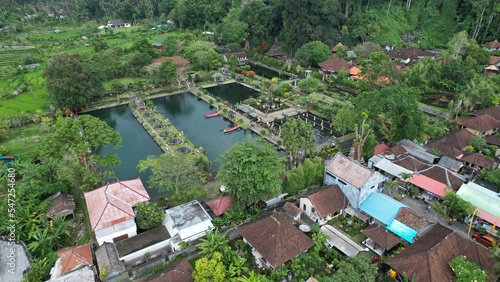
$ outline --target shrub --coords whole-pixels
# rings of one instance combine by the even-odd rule
[[[214,100],[213,99],[209,99],[209,104],[213,104],[214,102]]]

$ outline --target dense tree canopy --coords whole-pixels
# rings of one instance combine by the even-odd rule
[[[248,139],[242,142],[236,143],[227,151],[221,157],[223,161],[218,170],[217,178],[221,183],[227,187],[227,191],[233,198],[238,203],[246,205],[277,195],[281,190],[281,180],[279,177],[283,172],[283,164],[276,151],[271,145],[259,143],[254,140]]]
[[[165,212],[162,207],[155,203],[146,202],[142,202],[137,204],[137,209],[136,222],[138,227],[142,230],[146,231],[157,227],[161,225],[165,216]]]
[[[330,58],[331,56],[331,51],[329,47],[320,41],[314,41],[305,44],[298,49],[295,55],[298,58],[302,60],[305,65],[315,65]]]
[[[57,167],[58,178],[73,187],[79,187],[83,190],[89,190],[94,188],[104,180],[105,176],[100,168],[111,167],[121,163],[115,153],[100,154],[99,150],[108,145],[118,146],[122,139],[119,133],[115,131],[103,121],[98,118],[88,115],[82,115],[77,118],[65,118],[58,120],[44,140],[41,149],[40,155],[45,160],[56,159],[60,160]]]
[[[94,97],[103,94],[102,78],[101,74],[97,68],[93,67],[92,63],[83,59],[79,54],[69,54],[64,52],[55,54],[49,59],[45,71],[47,90],[55,106],[59,108],[69,108],[73,109],[78,105],[84,104]]]
[[[303,150],[304,155],[311,152],[315,152],[314,137],[314,130],[312,124],[301,119],[288,119],[283,125],[281,129],[282,143],[289,159],[289,163],[290,167],[294,167],[296,164],[300,155],[300,151]]]

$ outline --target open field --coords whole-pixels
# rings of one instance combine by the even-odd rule
[[[11,129],[7,131],[1,136],[1,140],[0,144],[6,147],[9,151],[8,155],[14,155],[18,156],[22,158],[25,157],[29,158],[34,156],[38,153],[40,142],[44,135],[43,131],[41,126],[33,124],[17,129]]]

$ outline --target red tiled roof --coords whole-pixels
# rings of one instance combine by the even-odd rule
[[[491,253],[486,248],[463,237],[451,230],[437,223],[411,245],[407,247],[398,254],[392,258],[385,260],[385,263],[400,274],[406,273],[407,276],[412,278],[416,282],[443,281],[452,281],[455,276],[452,270],[449,266],[449,262],[458,256],[465,255],[469,261],[475,262],[481,269],[491,272],[495,261],[490,260]]]
[[[74,210],[76,207],[73,196],[70,194],[59,194],[55,199],[54,203],[52,205],[46,213],[46,215],[51,216],[62,212],[66,210]]]
[[[413,60],[416,60],[421,57],[431,56],[435,56],[436,55],[432,52],[427,51],[423,51],[415,47],[409,47],[404,49],[399,52],[397,52],[397,57],[401,58],[402,59],[407,59],[409,58]]]
[[[343,44],[339,42],[339,43],[332,47],[331,46],[331,51],[334,52],[336,52],[339,47],[343,46]]]
[[[493,106],[479,110],[473,112],[469,115],[475,116],[479,116],[487,114],[493,117],[497,120],[500,120],[500,106],[496,105],[498,106]]]
[[[194,282],[194,279],[192,278],[192,274],[194,270],[192,266],[186,258],[180,262],[175,263],[166,267],[161,271],[137,280],[139,282]]]
[[[494,163],[493,159],[487,157],[480,153],[471,153],[473,154],[468,154],[461,158],[460,160],[480,167],[486,167],[493,168]]]
[[[381,143],[377,145],[374,149],[373,155],[377,155],[382,153],[387,150],[390,150],[390,148],[387,144],[383,143]]]
[[[71,248],[58,252],[58,256],[61,260],[61,276],[66,274],[80,267],[85,266],[92,266],[93,264],[92,252],[91,251],[90,244],[83,245]]]
[[[414,185],[430,192],[434,194],[443,198],[444,198],[446,192],[449,188],[444,184],[428,177],[424,175],[418,174],[414,174],[409,180],[410,183]]]
[[[488,114],[483,114],[483,115],[471,117],[464,118],[456,120],[455,123],[456,123],[467,128],[470,128],[477,131],[484,132],[491,130],[493,130],[500,127],[500,121]]]
[[[491,42],[489,44],[490,49],[491,48],[500,48],[500,42],[497,41],[497,40],[495,40]]]
[[[491,56],[489,61],[489,65],[497,65],[495,64],[500,63],[500,56]]]
[[[402,208],[398,213],[395,219],[401,222],[415,230],[418,231],[424,228],[429,222],[423,215],[410,209],[411,208]]]
[[[143,185],[141,180],[138,178],[133,180],[121,181],[115,182],[85,193],[85,198],[91,224],[92,228],[94,231],[108,227],[118,223],[126,221],[135,218],[135,217],[132,207],[141,202],[148,201],[150,198]]]
[[[402,145],[396,145],[390,148],[391,151],[396,157],[406,153],[406,151]]]
[[[349,159],[339,152],[330,163],[327,167],[326,170],[337,177],[348,183],[354,187],[360,189],[370,178],[373,174],[373,172]]]
[[[336,184],[331,186],[325,186],[318,189],[313,190],[306,194],[301,196],[301,198],[307,197],[311,202],[316,211],[322,219],[335,213],[340,211],[348,206],[348,201],[340,189]]]
[[[294,258],[303,252],[314,246],[314,242],[294,225],[294,221],[280,212],[274,212],[273,214],[264,218],[246,224],[237,228],[238,233],[254,248],[255,248],[272,267],[275,268]]]
[[[284,211],[294,217],[299,216],[302,212],[302,210],[298,207],[292,203],[287,201],[283,207]]]
[[[427,169],[420,171],[419,173],[435,180],[447,186],[452,188],[454,190],[458,190],[463,183],[464,179],[451,171],[445,168],[438,165],[433,165],[433,166]]]
[[[219,216],[225,213],[232,205],[232,197],[228,195],[226,195],[210,201],[206,202],[206,203],[212,211],[216,216]]]
[[[486,136],[485,139],[488,145],[489,144],[499,146],[500,146],[500,137],[492,136],[494,135],[488,135],[490,136]]]
[[[324,71],[329,71],[338,72],[343,69],[347,69],[348,70],[354,66],[345,60],[341,58],[337,57],[333,57],[329,59],[319,63],[318,64],[323,70]]]
[[[189,61],[182,57],[175,55],[177,56],[167,57],[173,61],[173,62],[177,67],[182,66],[187,66],[191,63]]]
[[[162,63],[166,58],[167,57],[163,56],[159,58],[156,58],[152,59],[152,63]]]
[[[438,140],[429,142],[425,147],[433,148],[450,157],[455,158],[463,154],[463,152],[469,144],[470,140],[476,135],[465,129],[461,129],[454,132]]]
[[[387,250],[391,249],[402,241],[395,235],[383,227],[373,224],[361,231],[365,236],[369,238],[383,249]]]
[[[407,169],[414,172],[417,172],[421,170],[425,169],[429,167],[429,165],[423,162],[422,162],[415,158],[411,156],[406,156],[399,159],[394,160],[393,163],[397,165]]]

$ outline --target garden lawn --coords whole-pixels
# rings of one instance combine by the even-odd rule
[[[8,154],[18,156],[21,158],[31,158],[36,156],[38,152],[41,141],[45,134],[42,131],[42,127],[38,125],[31,124],[27,126],[19,129],[11,129],[1,136],[1,142],[0,144],[4,146],[9,150]],[[32,138],[37,136],[40,136],[40,138]]]

